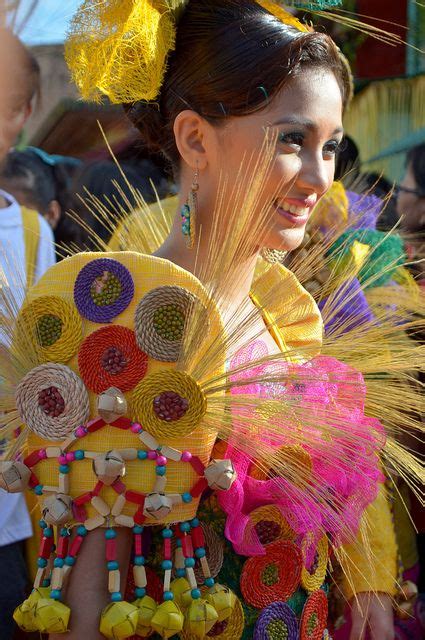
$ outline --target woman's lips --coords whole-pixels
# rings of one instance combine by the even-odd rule
[[[279,201],[275,202],[275,207],[279,215],[289,221],[293,227],[300,227],[305,226],[308,220],[312,206],[313,205],[307,206],[301,201],[296,201],[287,199],[289,200]]]

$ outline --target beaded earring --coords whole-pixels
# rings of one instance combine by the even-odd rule
[[[195,242],[196,224],[198,201],[197,193],[199,189],[199,185],[198,181],[199,175],[198,167],[195,172],[194,178],[188,197],[187,203],[184,204],[181,210],[182,228],[182,232],[185,237],[187,246],[189,248],[193,248]]]

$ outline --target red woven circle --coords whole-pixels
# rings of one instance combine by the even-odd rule
[[[308,598],[304,606],[300,626],[300,640],[322,640],[323,634],[327,626],[328,608],[328,602],[327,597],[323,590],[319,589]],[[314,621],[314,629],[312,622],[312,616],[315,616]]]
[[[118,325],[113,325],[106,327],[102,327],[85,338],[81,346],[78,356],[78,362],[80,374],[88,388],[95,393],[100,393],[111,387],[117,387],[123,392],[131,390],[146,374],[148,359],[147,355],[141,351],[137,345],[134,332],[128,328]],[[108,355],[114,353],[119,357],[118,367],[110,367]]]
[[[240,581],[241,591],[246,602],[256,608],[261,609],[277,601],[286,601],[298,588],[300,581],[302,566],[302,552],[293,542],[285,540],[279,540],[266,546],[266,555],[249,558],[244,565]],[[267,571],[276,576],[273,584],[267,584]]]

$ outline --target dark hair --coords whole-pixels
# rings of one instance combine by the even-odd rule
[[[407,155],[407,166],[411,165],[414,178],[420,192],[425,198],[425,142],[410,149]]]
[[[6,54],[15,59],[17,58],[21,62],[26,73],[27,81],[26,86],[28,103],[35,97],[39,102],[41,93],[40,80],[40,68],[36,59],[32,53],[10,29],[6,28],[0,27],[0,40],[2,48],[0,58],[0,64],[8,64]]]
[[[13,194],[15,189],[25,194],[41,214],[44,214],[52,200],[57,199],[56,193],[57,191],[54,172],[52,168],[41,160],[37,155],[30,151],[17,151],[15,150],[8,153],[5,163],[0,175],[0,184],[4,185],[6,189]]]
[[[360,156],[358,148],[356,144],[352,138],[346,135],[345,135],[342,140],[337,153],[334,180],[340,180],[347,176],[350,181],[358,177],[360,169]]]
[[[161,170],[148,160],[141,160],[136,164],[124,163],[120,166],[127,180],[125,180],[118,166],[112,161],[95,162],[83,165],[76,173],[69,189],[69,197],[66,209],[71,210],[89,225],[95,235],[107,242],[119,219],[108,219],[107,224],[96,218],[82,200],[87,200],[91,195],[101,201],[112,217],[114,213],[113,209],[122,209],[126,211],[139,205],[126,181],[143,196],[144,200],[148,203],[156,201],[156,195],[151,183],[153,183],[160,199],[169,194],[168,182]],[[86,243],[90,243],[90,238],[86,238]]]
[[[351,90],[347,67],[341,60],[336,46],[328,36],[316,32],[305,33],[285,24],[265,10],[253,0],[198,0],[189,4],[178,25],[175,51],[170,54],[166,73],[159,98],[156,103],[143,101],[124,106],[132,122],[139,130],[145,143],[151,151],[161,151],[171,162],[175,170],[178,166],[180,158],[173,133],[173,124],[178,113],[187,108],[192,109],[212,123],[219,124],[229,116],[242,116],[261,110],[279,91],[288,79],[306,67],[319,67],[331,69],[335,75],[341,89],[344,107]]]

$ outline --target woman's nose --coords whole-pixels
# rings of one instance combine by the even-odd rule
[[[335,165],[329,160],[325,160],[322,155],[322,153],[319,154],[310,154],[304,158],[299,175],[299,183],[302,188],[312,193],[317,193],[319,196],[325,193],[330,187],[333,181]]]

